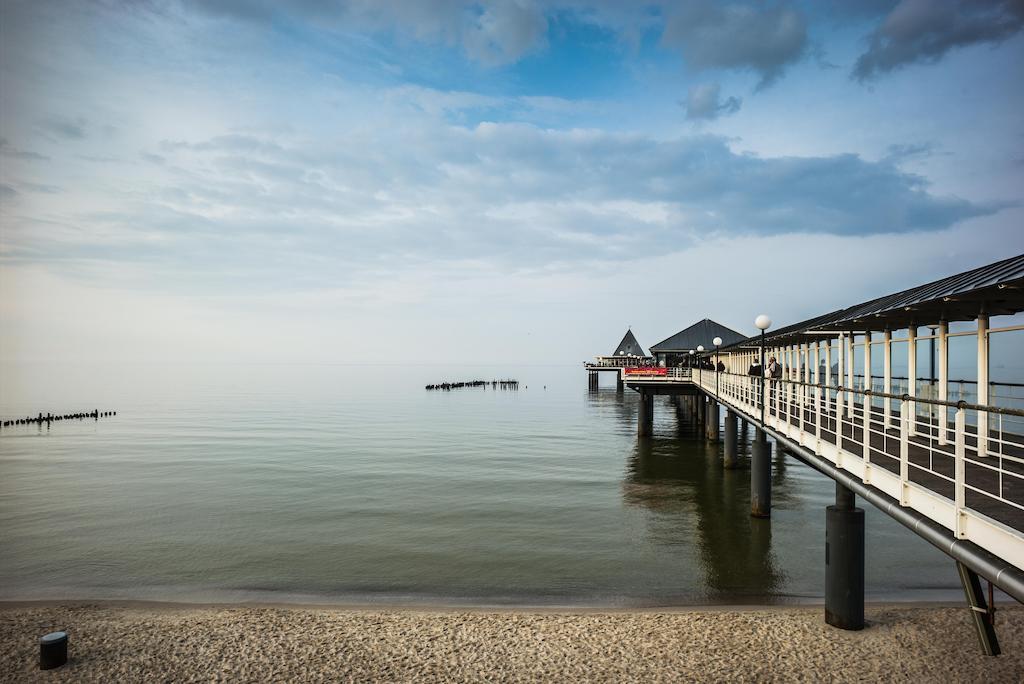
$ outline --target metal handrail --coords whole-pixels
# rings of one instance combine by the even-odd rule
[[[1024,410],[988,405],[973,404],[963,401],[953,401],[933,399],[905,394],[896,394],[860,388],[848,387],[841,385],[830,385],[783,378],[775,378],[759,375],[751,375],[722,371],[721,375],[730,375],[743,378],[763,379],[770,382],[776,382],[858,394],[867,396],[912,401],[918,404],[941,406],[981,411],[989,413],[1024,417]],[[706,369],[710,372],[719,372],[710,369]]]
[[[707,377],[693,378],[697,386],[782,442],[806,451],[809,464],[858,484],[866,495],[892,498],[891,515],[914,525],[915,531],[928,524],[941,532],[947,544],[970,544],[1010,565],[1024,579],[1024,522],[1021,517],[1024,501],[1018,489],[1024,481],[1024,434],[1014,430],[1024,410],[928,398],[820,382],[807,379],[774,378],[731,371],[710,371]],[[940,417],[950,409],[956,412],[952,424]],[[938,424],[926,406],[940,407]],[[846,377],[838,374],[828,379],[837,383]],[[977,413],[977,427],[967,415]],[[883,398],[882,406],[873,405],[875,397]],[[1000,579],[998,571],[991,579]]]

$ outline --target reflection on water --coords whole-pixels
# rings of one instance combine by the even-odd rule
[[[629,505],[643,507],[657,514],[649,533],[655,545],[696,545],[708,600],[721,602],[754,597],[760,600],[777,595],[783,583],[783,574],[777,569],[772,552],[771,521],[753,518],[749,514],[750,478],[748,469],[726,470],[722,467],[720,446],[705,442],[698,433],[696,420],[684,406],[666,400],[660,408],[671,410],[678,424],[673,438],[659,437],[638,440],[628,461],[622,496]],[[779,470],[775,484],[780,494],[784,487],[784,468]],[[739,444],[740,450],[749,455],[745,438]]]
[[[637,394],[589,391],[578,367],[466,368],[322,366],[234,366],[113,368],[44,366],[0,372],[0,412],[15,415],[92,404],[118,408],[116,420],[55,425],[51,430],[4,430],[0,440],[0,598],[149,598],[167,600],[298,600],[655,605],[740,601],[751,603],[820,599],[823,589],[824,510],[834,492],[831,482],[796,461],[773,458],[773,516],[770,522],[749,517],[749,469],[723,471],[718,446],[701,439],[686,405],[661,396],[655,402],[653,438],[636,440]],[[928,587],[960,591],[949,560],[884,516],[868,511],[868,591],[902,598]],[[424,392],[425,383],[469,377],[517,377],[521,391]],[[739,444],[748,453],[750,429]]]

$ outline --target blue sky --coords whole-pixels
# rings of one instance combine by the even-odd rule
[[[57,359],[569,363],[614,347],[628,324],[647,346],[707,315],[747,333],[761,310],[783,324],[1022,252],[1024,165],[1024,9],[1019,2],[904,0],[900,2],[464,2],[459,0],[308,2],[218,0],[214,2],[4,2],[0,11],[0,354],[5,360]]]

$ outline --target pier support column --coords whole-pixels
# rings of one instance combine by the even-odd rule
[[[739,465],[739,460],[737,446],[737,416],[735,412],[727,408],[725,420],[723,467],[726,469],[736,469]]]
[[[696,417],[698,428],[699,429],[705,425],[706,417],[706,403],[704,395],[699,392],[695,397],[697,411],[696,412]]]
[[[836,504],[826,508],[826,542],[825,619],[827,624],[846,630],[859,630],[864,628],[864,565],[865,561],[864,540],[864,510],[856,507],[854,492],[836,481]]]
[[[710,399],[707,407],[705,427],[705,433],[707,441],[717,442],[719,438],[719,427],[720,415],[718,402],[713,399]]]
[[[992,607],[987,604],[982,589],[979,576],[957,560],[956,565],[965,593],[973,622],[984,654],[992,656],[1000,655],[1001,651],[994,628]]]
[[[620,373],[616,375],[616,392],[619,394],[623,394],[624,390],[624,386],[623,377],[620,371]]]
[[[762,428],[756,428],[756,435],[751,454],[751,516],[761,518],[769,518],[771,513],[771,447]]]
[[[651,435],[653,431],[653,395],[641,390],[640,395],[638,415],[638,437],[647,437]]]

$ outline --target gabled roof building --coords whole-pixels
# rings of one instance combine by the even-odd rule
[[[700,346],[709,351],[714,349],[713,339],[719,336],[722,340],[722,346],[730,345],[747,339],[747,336],[712,320],[705,318],[651,347],[650,351],[660,365],[667,365],[671,366],[689,362],[689,352]]]
[[[647,355],[629,328],[622,340],[612,354],[612,356],[629,356],[646,357]]]

